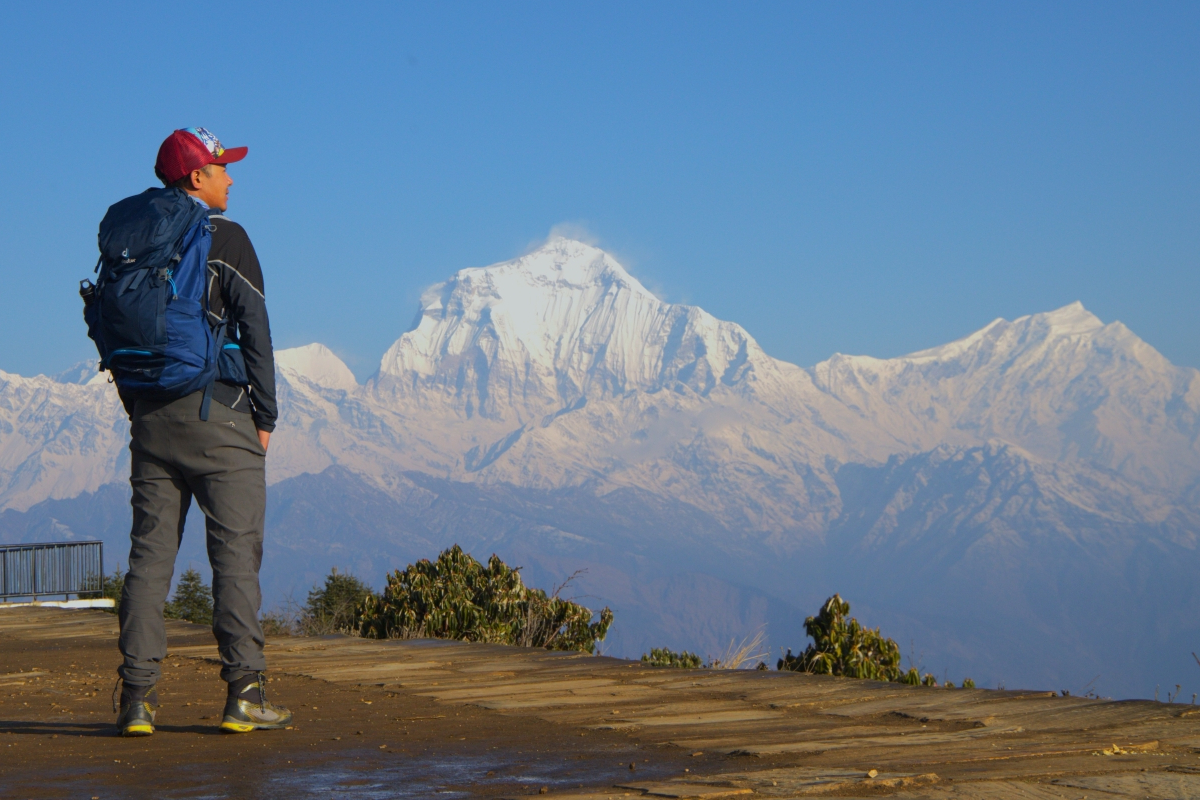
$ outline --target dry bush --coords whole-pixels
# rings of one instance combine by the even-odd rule
[[[279,609],[275,609],[262,615],[260,621],[264,636],[273,638],[297,635],[298,631],[297,619],[294,615],[290,615]]]
[[[713,669],[741,669],[745,665],[757,661],[767,655],[767,651],[761,650],[765,636],[765,630],[759,629],[756,633],[743,639],[736,643],[732,639],[723,654],[711,659],[707,667]]]

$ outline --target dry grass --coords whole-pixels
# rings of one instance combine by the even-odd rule
[[[293,618],[280,611],[276,610],[262,614],[260,622],[265,636],[271,638],[296,635],[297,624]]]
[[[752,665],[768,655],[767,651],[762,649],[765,636],[765,629],[759,629],[754,635],[743,638],[740,643],[731,639],[730,643],[724,652],[716,658],[712,658],[707,666],[713,669],[740,669]]]

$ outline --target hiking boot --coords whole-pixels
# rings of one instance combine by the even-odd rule
[[[286,708],[270,703],[267,699],[265,689],[266,679],[264,673],[255,673],[241,678],[229,684],[226,704],[220,730],[227,733],[246,733],[258,729],[277,729],[287,727],[292,721],[294,715]]]
[[[131,686],[119,680],[121,687],[119,709],[114,695],[114,710],[119,712],[117,723],[120,735],[129,737],[148,736],[154,732],[153,724],[158,706],[156,686]]]

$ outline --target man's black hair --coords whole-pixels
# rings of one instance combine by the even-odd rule
[[[156,174],[163,183],[166,188],[177,188],[186,192],[195,188],[192,184],[190,171],[174,182],[168,183],[156,168]],[[199,169],[207,176],[211,176],[211,163]]]

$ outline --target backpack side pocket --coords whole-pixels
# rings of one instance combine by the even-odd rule
[[[222,347],[218,359],[218,380],[243,387],[249,383],[242,350],[237,343],[225,342]]]
[[[99,357],[99,366],[101,370],[106,369],[107,353],[100,327],[99,303],[97,301],[97,287],[89,280],[82,280],[80,284],[79,293],[84,304],[83,315],[88,337],[92,339],[97,349]]]

